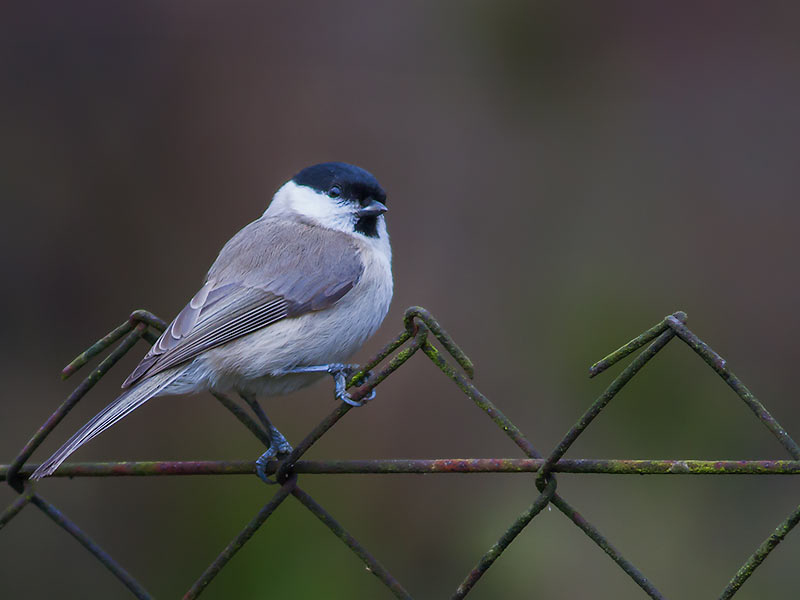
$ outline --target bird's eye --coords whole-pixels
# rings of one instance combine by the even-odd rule
[[[341,188],[338,186],[334,186],[329,189],[328,193],[329,197],[330,197],[335,199],[340,197],[342,193]]]

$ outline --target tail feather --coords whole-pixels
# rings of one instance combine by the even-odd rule
[[[93,418],[70,438],[65,444],[35,470],[29,479],[38,480],[52,474],[71,454],[87,442],[109,428],[153,397],[157,395],[182,374],[182,369],[175,369],[158,374],[144,380],[133,388],[127,390]]]

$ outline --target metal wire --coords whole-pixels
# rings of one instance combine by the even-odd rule
[[[463,474],[474,473],[535,473],[537,491],[529,507],[508,527],[459,584],[451,598],[465,598],[525,527],[549,504],[557,508],[604,551],[650,598],[665,598],[649,580],[592,524],[558,494],[555,473],[586,473],[654,475],[800,475],[800,446],[728,367],[726,361],[684,325],[688,316],[681,311],[669,316],[589,368],[592,378],[631,354],[644,348],[573,425],[548,455],[541,455],[521,431],[470,382],[475,370],[471,361],[431,314],[419,307],[410,307],[404,315],[404,328],[348,381],[353,400],[360,401],[420,350],[519,447],[526,458],[455,458],[424,460],[302,460],[302,456],[352,408],[343,401],[314,428],[284,460],[270,462],[266,470],[279,484],[270,500],[220,553],[185,593],[184,599],[196,599],[284,501],[292,496],[331,530],[397,598],[410,599],[411,595],[368,550],[298,484],[299,475],[328,474],[374,474],[393,475],[415,473]],[[564,454],[629,381],[675,337],[686,343],[729,385],[790,454],[791,460],[706,461],[692,460],[564,459]],[[0,481],[5,480],[19,495],[0,515],[0,530],[31,504],[78,540],[137,598],[148,599],[153,596],[80,528],[38,493],[28,478],[38,465],[26,463],[43,441],[77,403],[141,338],[153,344],[167,323],[146,311],[138,311],[72,361],[61,373],[66,379],[121,339],[119,345],[88,375],[37,431],[9,465],[0,465]],[[255,461],[157,461],[153,462],[65,463],[53,474],[57,477],[216,475],[255,474]],[[732,598],[751,575],[800,520],[800,505],[764,540],[732,578],[719,596],[720,600]],[[220,394],[217,400],[263,443],[269,444],[269,436],[245,409]],[[435,340],[462,370],[452,365],[431,339]]]

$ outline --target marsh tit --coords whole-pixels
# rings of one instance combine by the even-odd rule
[[[337,398],[353,404],[345,388],[349,365],[342,364],[377,330],[387,313],[393,292],[390,245],[385,223],[386,195],[376,179],[362,168],[332,161],[303,169],[278,190],[262,216],[242,229],[226,243],[207,275],[204,284],[181,311],[122,385],[127,390],[86,424],[30,476],[35,481],[53,473],[70,454],[155,396],[211,391],[220,394],[236,392],[250,405],[269,433],[271,445],[257,462],[259,476],[266,481],[264,468],[268,459],[291,452],[291,446],[265,416],[255,397],[287,394],[311,383],[328,373],[334,376]]]

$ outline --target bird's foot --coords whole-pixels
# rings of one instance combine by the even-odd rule
[[[256,460],[256,471],[259,478],[264,482],[270,484],[276,483],[267,477],[266,468],[269,461],[275,458],[283,458],[292,453],[292,447],[280,431],[273,425],[264,412],[254,395],[240,391],[240,395],[251,408],[261,423],[269,441],[269,446],[265,452]]]
[[[371,390],[369,395],[360,401],[355,401],[352,397],[346,390],[348,380],[355,373],[360,371],[360,365],[349,364],[334,363],[327,365],[327,372],[333,376],[335,384],[335,394],[336,398],[352,406],[357,407],[363,406],[367,402],[373,399],[376,394],[374,389]],[[367,372],[356,382],[361,384],[371,376],[371,372]]]
[[[264,482],[268,484],[275,484],[276,482],[270,479],[265,471],[270,460],[275,459],[279,460],[290,455],[292,451],[292,447],[282,434],[276,428],[272,427],[270,431],[271,443],[269,447],[256,461],[256,472],[259,478]]]
[[[326,372],[333,376],[335,384],[335,394],[336,398],[352,406],[358,407],[373,399],[376,394],[374,389],[370,391],[369,395],[360,401],[355,401],[352,397],[346,390],[348,381],[353,375],[361,370],[359,365],[354,364],[334,363],[329,364],[311,366],[305,367],[297,367],[280,371],[275,374],[280,375],[319,372]],[[367,372],[355,383],[362,384],[371,376],[371,372]]]

